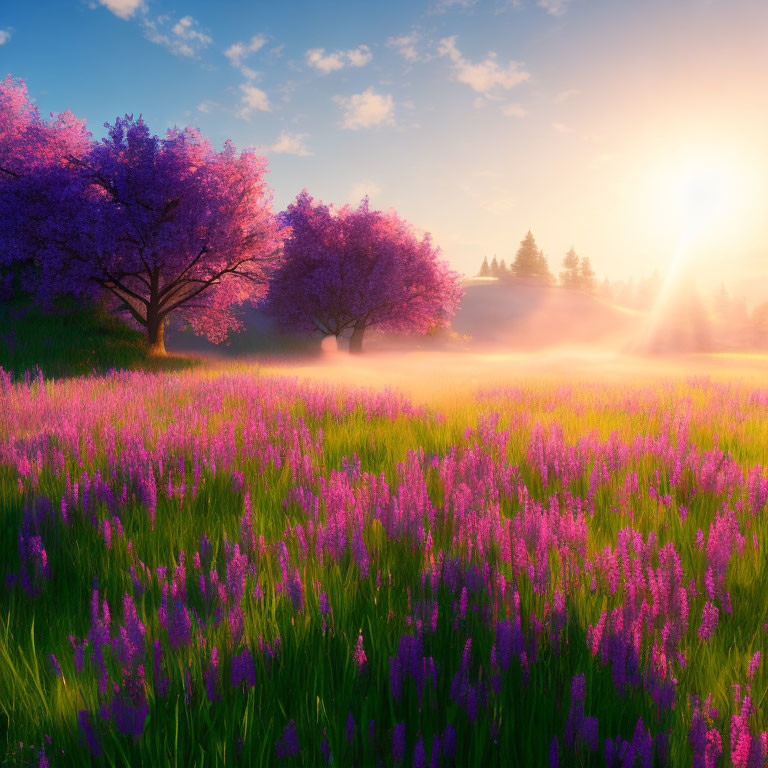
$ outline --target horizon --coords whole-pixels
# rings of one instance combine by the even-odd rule
[[[219,147],[228,137],[239,147],[258,146],[268,158],[276,207],[283,208],[304,187],[326,203],[357,203],[366,193],[375,207],[396,209],[419,231],[429,231],[452,267],[472,277],[484,257],[511,260],[526,230],[532,230],[556,274],[569,247],[590,258],[598,276],[616,280],[666,273],[684,236],[679,199],[702,185],[722,186],[729,207],[707,225],[691,248],[690,262],[705,292],[720,285],[754,305],[764,294],[758,283],[768,248],[766,203],[768,104],[755,96],[768,88],[768,54],[762,42],[768,23],[768,6],[749,1],[693,0],[671,4],[564,0],[489,2],[482,0],[426,0],[417,6],[339,3],[323,9],[301,2],[292,13],[270,6],[258,9],[230,1],[214,12],[203,2],[177,4],[155,0],[110,0],[28,4],[11,0],[0,15],[0,71],[24,79],[41,112],[72,110],[98,138],[103,123],[125,113],[143,114],[151,130],[162,135],[169,126],[195,125]]]

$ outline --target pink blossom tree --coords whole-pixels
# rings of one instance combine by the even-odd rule
[[[186,320],[196,332],[217,343],[240,324],[232,309],[246,301],[257,302],[265,295],[269,275],[279,264],[285,231],[273,213],[271,193],[265,182],[266,160],[249,149],[239,153],[229,141],[219,152],[193,128],[169,130],[163,139],[151,134],[143,120],[127,116],[107,125],[108,137],[93,145],[79,166],[79,174],[62,188],[56,169],[42,169],[36,176],[41,188],[57,188],[57,201],[38,228],[40,284],[45,292],[94,293],[107,296],[116,310],[127,314],[146,331],[151,354],[163,355],[165,321],[174,314]]]
[[[287,328],[296,331],[336,336],[349,335],[350,353],[361,353],[364,332],[369,328],[397,332],[422,332],[448,323],[461,296],[460,278],[440,257],[428,234],[419,239],[408,224],[395,213],[371,210],[366,197],[357,209],[347,206],[337,210],[316,201],[304,190],[286,210],[283,218],[292,230],[284,245],[285,261],[271,282],[268,303],[269,312]]]
[[[43,118],[30,98],[24,81],[9,76],[0,83],[0,208],[4,212],[0,219],[0,267],[14,267],[29,280],[33,274],[30,267],[40,246],[35,236],[38,232],[35,224],[48,218],[57,194],[70,183],[91,146],[91,134],[85,129],[85,120],[79,120],[69,111]],[[48,174],[49,184],[55,176],[57,188],[39,184],[39,174],[44,171]]]
[[[84,157],[89,148],[91,135],[85,128],[85,121],[77,118],[69,111],[55,115],[51,113],[48,119],[41,118],[38,109],[30,99],[24,80],[14,79],[9,74],[4,81],[0,81],[0,177],[20,178],[42,167],[71,165]]]

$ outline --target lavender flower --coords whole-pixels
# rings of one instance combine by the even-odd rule
[[[175,650],[179,648],[183,645],[188,645],[190,641],[191,621],[186,606],[182,603],[177,601],[173,605],[168,621],[168,635],[171,648]]]
[[[249,687],[255,687],[255,668],[253,659],[247,646],[239,655],[233,656],[231,667],[231,684],[233,688],[237,687],[243,682]]]
[[[86,745],[91,755],[98,758],[103,755],[103,750],[100,736],[93,723],[93,719],[91,713],[85,709],[78,712],[78,730],[81,744]]]
[[[220,698],[217,692],[219,683],[219,657],[217,648],[214,646],[211,650],[211,656],[209,664],[204,675],[207,697],[210,702]]]
[[[393,731],[392,744],[392,754],[393,760],[396,764],[400,763],[404,760],[406,747],[405,738],[406,740],[406,734],[405,723],[396,723]]]
[[[554,736],[550,742],[549,751],[549,764],[550,768],[559,768],[559,746],[557,736]]]
[[[703,608],[702,621],[697,633],[700,639],[706,641],[710,639],[716,628],[718,620],[718,609],[708,600]]]
[[[283,734],[278,741],[276,746],[278,758],[289,757],[294,757],[300,754],[300,750],[297,733],[294,722],[291,719],[285,727]]]
[[[426,768],[426,757],[423,739],[420,735],[414,749],[413,764],[413,768]]]

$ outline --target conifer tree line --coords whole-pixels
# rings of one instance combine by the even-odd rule
[[[538,281],[546,285],[555,285],[556,279],[550,270],[543,250],[539,248],[530,229],[520,244],[513,261],[508,268],[503,258],[499,262],[495,254],[489,264],[487,256],[483,260],[478,276],[482,277],[509,278],[518,278]],[[572,246],[565,256],[560,274],[560,284],[564,287],[589,293],[594,293],[596,288],[596,277],[589,258],[585,256],[579,257]]]

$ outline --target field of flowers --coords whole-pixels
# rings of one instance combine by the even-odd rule
[[[83,379],[14,381],[0,371],[0,730],[4,765],[94,765],[572,766],[764,766],[768,750],[768,388],[698,378],[628,384],[549,379],[463,392],[431,403],[414,404],[405,395],[280,378],[245,366],[164,374],[125,372]]]

